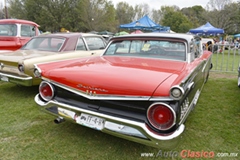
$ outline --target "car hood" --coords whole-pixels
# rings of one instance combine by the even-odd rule
[[[0,51],[0,61],[17,62],[19,62],[21,60],[28,59],[36,57],[40,57],[49,55],[53,55],[57,53],[55,52],[42,51],[34,50],[19,50],[10,52],[5,52],[1,53]]]
[[[186,62],[142,58],[125,57],[105,56],[100,56],[102,57],[85,58],[61,62],[51,63],[45,65],[41,64],[37,66],[42,70],[42,76],[46,78],[54,81],[87,94],[113,96],[148,96],[146,97],[152,96],[155,90],[165,81],[169,80],[170,86],[171,86],[178,76],[186,66]],[[165,85],[166,94],[169,94],[169,88],[168,90]],[[50,70],[49,68],[55,68]]]

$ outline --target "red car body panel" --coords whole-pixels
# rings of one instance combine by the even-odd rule
[[[43,76],[59,83],[70,86],[78,90],[85,92],[90,89],[94,89],[96,94],[116,95],[141,96],[151,96],[157,87],[162,83],[167,80],[168,86],[165,91],[161,90],[156,96],[169,96],[169,87],[178,82],[176,79],[182,72],[186,66],[186,62],[177,61],[169,63],[169,60],[161,60],[141,58],[129,57],[117,57],[105,56],[103,57],[97,57],[93,58],[89,61],[88,59],[77,59],[68,63],[65,60],[65,65],[61,65],[61,62],[51,63],[51,66],[38,64],[38,67],[40,67],[42,71],[42,76]],[[69,83],[69,79],[64,78],[66,77],[71,77],[71,83]],[[48,67],[53,68],[57,67],[48,72]]]

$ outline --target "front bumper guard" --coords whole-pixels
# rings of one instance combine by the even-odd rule
[[[181,124],[173,133],[165,135],[160,135],[150,131],[144,122],[139,122],[112,116],[84,109],[72,106],[54,101],[45,102],[43,101],[39,98],[39,94],[37,94],[34,99],[37,104],[39,105],[42,110],[48,113],[52,114],[61,118],[63,118],[57,111],[57,108],[59,108],[67,110],[75,113],[80,114],[82,113],[87,114],[101,118],[105,120],[103,129],[101,131],[105,133],[125,139],[146,145],[153,147],[158,148],[168,149],[176,147],[179,143],[181,138],[181,134],[183,133],[185,128],[184,124]],[[72,121],[76,123],[74,119],[69,116],[64,116],[64,118],[65,118]],[[55,109],[51,109],[51,108],[55,107]]]
[[[9,82],[24,86],[32,86],[33,80],[33,78],[29,76],[30,77],[22,77],[8,74],[2,73],[0,73],[0,80],[2,81]]]

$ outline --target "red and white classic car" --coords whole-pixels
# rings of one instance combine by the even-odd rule
[[[39,25],[34,22],[26,20],[14,19],[1,19],[0,22],[0,52],[12,51],[16,50],[20,48],[25,44],[34,36],[40,35],[39,34],[39,28],[38,30]]]
[[[44,64],[35,64],[35,75],[43,79],[39,87],[39,93],[35,97],[35,102],[45,111],[56,116],[55,122],[59,123],[66,119],[84,126],[90,127],[112,135],[150,146],[160,148],[168,148],[174,145],[179,139],[185,128],[184,122],[196,104],[204,84],[208,78],[209,72],[212,66],[211,61],[212,53],[208,51],[202,51],[202,45],[201,38],[185,34],[155,33],[144,33],[121,36],[112,38],[103,55],[99,57],[84,58]]]

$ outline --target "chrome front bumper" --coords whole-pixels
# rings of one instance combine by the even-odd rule
[[[73,114],[78,115],[82,114],[86,114],[104,119],[104,124],[102,129],[100,130],[105,133],[106,133],[122,138],[139,143],[157,148],[169,149],[177,146],[181,138],[181,135],[184,131],[185,126],[182,123],[173,133],[165,135],[161,135],[151,132],[148,128],[144,122],[139,122],[131,120],[116,117],[84,109],[79,108],[65,104],[54,101],[45,102],[43,101],[39,98],[39,94],[38,93],[35,97],[35,102],[39,105],[42,110],[46,112],[54,115],[62,119],[66,119],[76,123]],[[58,109],[64,110],[68,112],[69,110],[70,114],[63,115],[58,112]],[[55,108],[56,109],[51,109],[51,108]]]
[[[20,85],[25,86],[32,86],[33,82],[32,78],[33,80],[33,78],[29,76],[30,77],[22,77],[8,74],[2,73],[0,71],[0,80],[2,81],[9,82]]]

